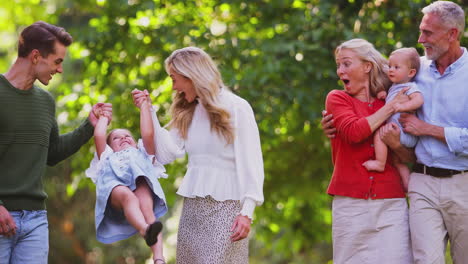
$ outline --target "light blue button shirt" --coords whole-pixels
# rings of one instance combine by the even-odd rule
[[[458,170],[468,170],[468,56],[466,48],[463,48],[463,55],[446,69],[443,75],[438,72],[434,61],[429,60],[425,57],[421,57],[421,66],[416,79],[418,86],[422,92],[424,99],[424,103],[417,113],[419,118],[426,122],[437,126],[444,127],[445,138],[448,143],[444,143],[430,136],[424,136],[420,137],[415,150],[418,162],[433,167]]]

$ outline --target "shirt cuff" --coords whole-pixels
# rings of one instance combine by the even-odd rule
[[[256,206],[256,202],[253,199],[249,198],[245,198],[242,208],[240,212],[240,215],[246,216],[252,220],[253,220],[253,216],[254,210]]]
[[[161,128],[160,122],[159,122],[157,114],[157,106],[155,105],[151,105],[150,109],[153,114],[152,113],[153,123],[155,126],[155,128]]]
[[[456,155],[457,155],[463,152],[463,145],[460,139],[461,135],[460,130],[454,127],[444,127],[444,131],[445,137],[449,150]]]

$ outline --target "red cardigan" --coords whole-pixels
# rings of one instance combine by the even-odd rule
[[[370,172],[362,165],[366,160],[375,159],[375,151],[373,145],[373,135],[366,117],[371,115],[381,108],[385,102],[381,100],[376,100],[370,104],[359,100],[352,97],[343,91],[339,90],[333,90],[327,95],[326,102],[326,108],[327,112],[333,114],[334,124],[337,130],[336,136],[331,140],[332,146],[332,161],[334,165],[334,169],[331,181],[327,192],[331,195],[337,195],[365,199],[401,198],[405,197],[405,195],[398,172],[392,164],[389,155],[383,172]]]

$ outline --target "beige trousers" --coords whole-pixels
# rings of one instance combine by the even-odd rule
[[[412,264],[412,258],[408,219],[408,206],[405,198],[370,200],[358,199],[340,196],[334,196],[332,207],[333,224],[332,222],[333,252],[333,264]]]
[[[445,263],[445,251],[448,239],[450,239],[451,251],[452,259],[455,264],[464,264],[468,263],[468,173],[458,174],[448,178],[438,178],[431,176],[413,172],[410,176],[409,188],[410,208],[410,225],[413,251],[415,263],[420,264],[441,264]]]

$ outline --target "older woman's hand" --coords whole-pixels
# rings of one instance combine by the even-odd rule
[[[238,215],[235,219],[230,231],[234,233],[230,237],[232,242],[238,241],[247,237],[250,231],[251,223],[251,219],[246,216],[240,215]]]
[[[402,112],[403,111],[402,104],[403,104],[409,101],[409,96],[405,94],[410,88],[411,87],[406,87],[402,89],[397,93],[397,95],[391,100],[392,101],[385,103],[393,107],[392,108],[394,113]]]
[[[336,129],[333,125],[334,120],[333,119],[333,115],[331,114],[327,114],[327,110],[323,110],[322,113],[321,125],[323,130],[325,134],[328,138],[334,138],[336,134]]]

